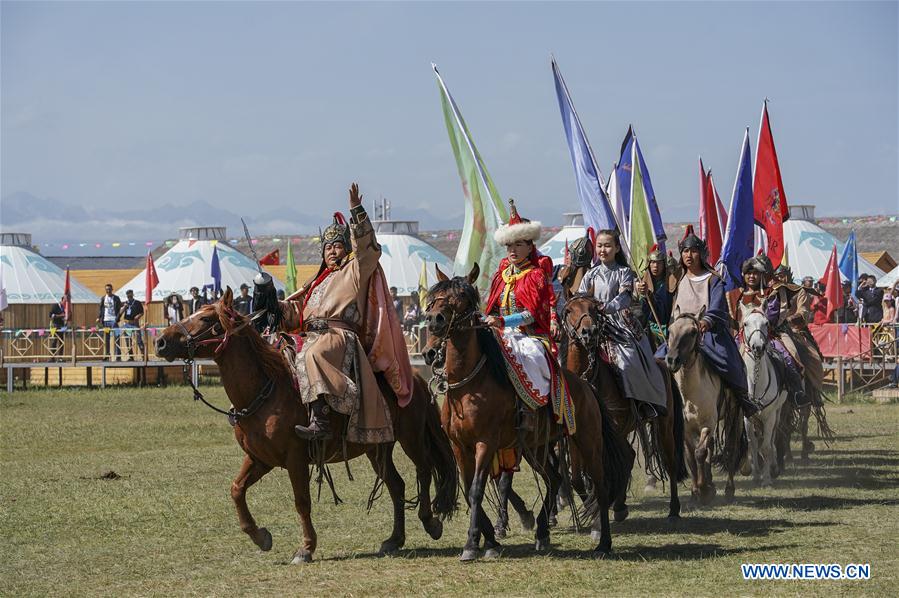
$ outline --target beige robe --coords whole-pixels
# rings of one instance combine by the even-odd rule
[[[304,292],[293,300],[281,302],[285,329],[293,331],[300,327],[300,309],[304,326],[315,320],[337,320],[334,326],[321,331],[306,331],[301,349],[296,356],[294,369],[303,402],[307,404],[322,397],[337,412],[348,416],[347,441],[357,443],[381,443],[394,441],[392,422],[386,401],[378,385],[368,358],[358,336],[363,324],[363,317],[370,280],[377,267],[381,252],[370,222],[366,216],[358,223],[351,221],[353,253],[338,271],[332,273],[307,296]]]
[[[804,288],[789,284],[775,285],[776,298],[780,303],[780,315],[777,328],[781,331],[780,339],[789,353],[803,366],[803,374],[807,381],[819,392],[823,389],[824,374],[822,357],[820,351],[807,327],[808,322],[812,313],[809,308],[811,296]]]

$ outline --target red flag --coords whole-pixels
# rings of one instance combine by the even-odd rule
[[[754,217],[757,224],[765,229],[767,237],[767,254],[775,269],[780,265],[783,257],[784,247],[783,222],[789,218],[789,212],[768,115],[767,99],[763,105],[757,148],[753,193]]]
[[[726,210],[715,187],[711,171],[709,169],[708,176],[708,182],[711,193],[714,198],[714,202],[717,210],[719,229],[721,231],[722,239],[727,228],[728,215]]]
[[[61,306],[63,310],[66,322],[71,322],[73,314],[72,298],[69,267],[67,265],[63,298],[62,299]]]
[[[835,244],[823,277],[820,282],[825,285],[824,298],[828,301],[825,310],[826,320],[830,323],[833,312],[843,306],[843,298],[840,272],[838,267],[837,248]]]
[[[159,283],[159,278],[155,268],[155,265],[150,251],[148,251],[147,257],[145,283],[145,304],[148,305],[152,302],[153,291]]]
[[[700,176],[700,210],[699,219],[700,237],[706,241],[708,248],[708,259],[711,264],[716,264],[720,256],[723,244],[722,231],[719,221],[718,208],[716,202],[716,194],[711,183],[711,174],[705,172],[701,157],[699,162]]]
[[[280,259],[279,249],[275,249],[261,258],[259,261],[259,265],[279,265]]]

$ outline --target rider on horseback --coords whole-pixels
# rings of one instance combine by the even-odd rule
[[[599,261],[582,279],[578,292],[591,295],[601,304],[608,321],[605,347],[606,360],[614,364],[625,395],[636,402],[641,415],[645,420],[667,413],[667,390],[661,370],[655,361],[648,337],[630,313],[635,279],[635,274],[628,266],[620,245],[617,232],[610,230],[600,230],[596,236],[595,253]]]
[[[707,244],[695,235],[692,225],[688,225],[684,236],[678,245],[684,272],[678,283],[672,309],[672,321],[683,314],[702,315],[698,324],[702,337],[700,350],[708,366],[718,374],[740,403],[744,413],[748,417],[757,412],[758,408],[749,397],[745,368],[730,328],[731,319],[727,306],[723,281],[707,262]],[[667,346],[662,346],[657,354],[667,353]]]
[[[677,278],[668,272],[666,254],[655,244],[651,249],[648,257],[649,267],[643,277],[636,282],[635,289],[639,295],[644,296],[641,303],[642,313],[642,320],[646,322],[646,326],[651,334],[650,338],[656,348],[663,343],[667,335],[667,325],[670,320],[674,291],[676,287]]]
[[[738,307],[735,311],[739,331],[744,309],[760,309],[768,318],[771,337],[771,346],[776,350],[774,356],[780,361],[784,368],[788,390],[796,406],[806,403],[803,385],[801,367],[785,347],[780,336],[775,331],[780,312],[780,305],[771,292],[767,282],[773,278],[772,265],[770,259],[763,253],[745,261],[742,267],[744,285],[737,300]]]
[[[551,282],[552,261],[538,252],[534,243],[540,236],[541,224],[520,217],[514,203],[510,198],[510,221],[499,227],[494,235],[495,240],[506,247],[507,257],[502,259],[493,277],[485,311],[487,324],[498,331],[500,346],[504,354],[509,377],[523,403],[529,408],[521,408],[522,428],[533,429],[534,411],[552,399],[553,409],[558,421],[567,425],[569,433],[574,433],[574,422],[568,398],[568,391],[557,360],[557,350],[555,342],[559,335],[559,325],[555,307],[555,296]]]
[[[373,367],[384,372],[401,405],[408,401],[412,391],[412,376],[404,342],[395,340],[397,334],[401,335],[398,319],[390,304],[379,263],[381,252],[374,230],[363,206],[357,184],[350,188],[350,220],[349,225],[341,213],[335,213],[333,223],[320,234],[322,262],[318,275],[281,304],[284,329],[299,330],[304,339],[293,364],[302,399],[310,409],[310,425],[296,425],[296,434],[307,440],[326,440],[332,436],[328,417],[331,409],[348,416],[347,441],[363,443],[393,442],[394,436],[389,409],[376,379]],[[371,346],[373,336],[380,349],[386,344],[390,360],[377,355]],[[373,321],[382,322],[387,330],[370,331]],[[369,315],[374,308],[380,311],[373,318]]]

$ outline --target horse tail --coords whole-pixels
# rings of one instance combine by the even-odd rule
[[[449,440],[441,425],[440,415],[436,405],[429,402],[426,406],[424,440],[425,450],[434,480],[435,488],[435,494],[432,503],[432,511],[442,520],[450,519],[458,508],[459,479],[454,455],[451,448]]]
[[[741,408],[736,398],[729,396],[730,392],[726,388],[722,407],[723,411],[723,425],[719,423],[716,434],[716,444],[718,449],[714,458],[714,463],[720,470],[730,473],[737,471],[748,450],[748,441],[743,423],[743,416]]]
[[[676,476],[676,482],[682,482],[689,476],[685,459],[684,420],[683,409],[684,403],[682,394],[674,377],[673,373],[669,373],[673,399],[673,424],[674,428],[673,432],[675,447],[675,461],[677,465]]]
[[[827,420],[823,393],[818,390],[813,388],[811,384],[806,383],[807,388],[812,394],[811,410],[816,420],[819,435],[826,445],[829,447],[835,438],[835,435]]]
[[[605,405],[602,401],[597,401],[600,412],[602,431],[602,441],[603,483],[610,501],[622,495],[627,491],[631,478],[631,460],[626,456],[629,448],[626,444],[625,439],[614,425]]]

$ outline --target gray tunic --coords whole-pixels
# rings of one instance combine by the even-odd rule
[[[665,408],[667,403],[667,395],[665,383],[661,370],[655,360],[648,338],[638,326],[632,323],[626,312],[631,304],[635,275],[630,268],[615,263],[610,266],[600,264],[591,269],[582,279],[579,292],[590,293],[598,300],[604,303],[604,312],[609,315],[611,325],[615,327],[615,332],[607,336],[613,357],[622,381],[622,389],[626,397]]]

